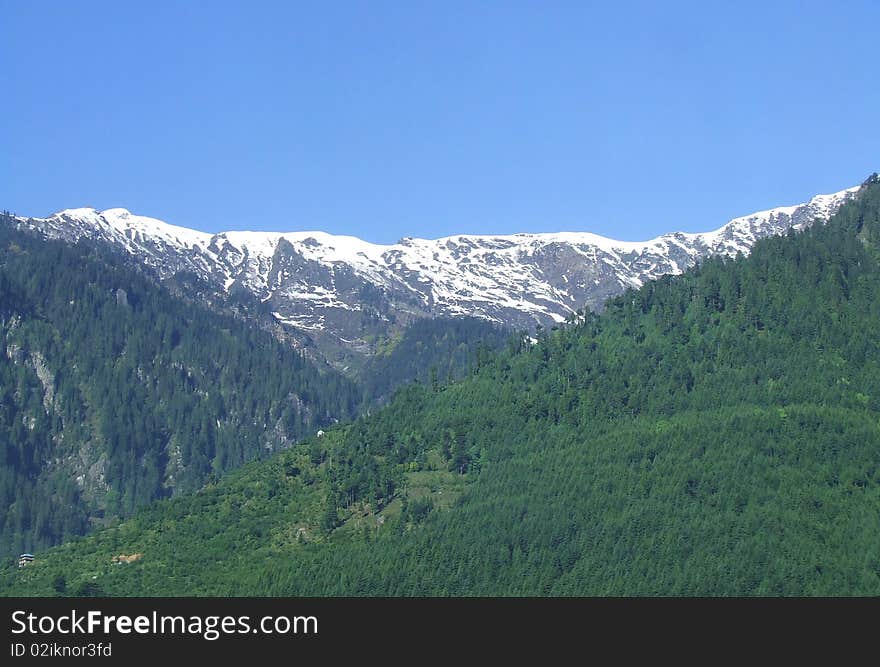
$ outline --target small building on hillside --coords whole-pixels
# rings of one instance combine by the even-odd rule
[[[24,553],[19,556],[18,561],[18,567],[21,568],[26,566],[30,564],[35,560],[33,554],[28,553]]]

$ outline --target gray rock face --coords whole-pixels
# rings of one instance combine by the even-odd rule
[[[558,323],[580,307],[599,308],[607,298],[667,274],[678,274],[710,255],[732,256],[740,252],[747,253],[757,239],[804,227],[833,213],[859,190],[855,187],[834,194],[819,195],[804,204],[773,209],[735,219],[714,231],[698,234],[672,233],[644,242],[622,242],[583,232],[497,236],[455,236],[432,240],[406,238],[393,245],[376,245],[356,238],[316,232],[229,232],[210,234],[176,226],[121,210],[68,209],[45,219],[17,218],[18,225],[51,237],[74,242],[84,238],[119,247],[166,279],[181,271],[194,274],[221,291],[253,297],[268,305],[277,324],[293,333],[309,335],[322,350],[341,349],[368,354],[376,337],[388,335],[416,317],[468,315],[488,319],[517,329]]]

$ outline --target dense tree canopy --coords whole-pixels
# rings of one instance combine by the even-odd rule
[[[368,360],[359,374],[359,380],[369,403],[386,401],[397,388],[413,380],[433,385],[459,379],[468,374],[470,370],[492,351],[505,345],[510,333],[506,329],[481,319],[464,317],[460,318],[447,318],[419,319],[406,328],[401,335],[390,341]]]

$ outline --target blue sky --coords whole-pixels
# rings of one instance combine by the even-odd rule
[[[389,243],[403,236],[585,230],[630,241],[673,230],[700,231],[716,227],[731,217],[854,185],[880,167],[880,53],[877,46],[880,2],[846,2],[402,2],[32,2],[1,0],[0,78],[5,94],[0,109],[0,208],[37,216],[72,206],[120,207],[198,229],[320,229]]]

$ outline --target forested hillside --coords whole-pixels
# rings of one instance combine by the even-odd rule
[[[510,335],[510,331],[487,321],[475,318],[464,317],[460,318],[425,318],[414,321],[397,337],[389,342],[367,361],[358,374],[358,378],[368,402],[374,403],[386,401],[398,387],[414,380],[434,385],[460,379],[465,376],[491,352],[504,346]]]
[[[312,595],[757,595],[880,595],[880,181],[875,175],[827,224],[757,243],[749,257],[709,261],[682,276],[660,280],[611,300],[602,314],[585,313],[558,331],[542,331],[536,343],[518,336],[499,354],[484,355],[469,377],[458,382],[410,385],[374,415],[309,440],[267,462],[256,463],[194,495],[152,505],[127,522],[38,555],[36,563],[19,571],[10,565],[0,576],[7,594]]]
[[[353,418],[361,396],[354,383],[336,373],[320,371],[289,347],[235,319],[218,315],[174,296],[98,249],[43,240],[13,229],[9,219],[0,220],[0,488],[0,554],[42,549],[116,516],[126,516],[152,500],[197,489],[214,476],[292,444],[320,426]]]

